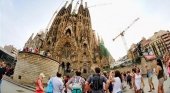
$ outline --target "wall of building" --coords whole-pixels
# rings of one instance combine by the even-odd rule
[[[44,73],[46,77],[44,78],[44,82],[46,83],[48,79],[52,76],[55,76],[57,71],[58,71],[59,65],[60,64],[56,61],[52,59],[42,56],[38,54],[22,52],[21,51],[18,55],[18,58],[14,72],[14,76],[13,77],[14,81],[26,84],[35,84],[35,81],[37,77],[38,77],[40,73]]]
[[[166,33],[161,36],[162,40],[163,40],[168,52],[170,53],[170,32],[168,30],[167,33]]]
[[[15,56],[17,56],[18,52],[18,50],[12,45],[6,45],[5,44],[4,49],[10,53],[11,54]]]

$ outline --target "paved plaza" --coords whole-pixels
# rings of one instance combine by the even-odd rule
[[[157,93],[158,81],[156,76],[153,77],[153,81],[155,89],[155,90],[151,92],[147,92],[149,91],[148,79],[146,78],[144,78],[145,87],[144,88],[144,93]],[[170,78],[164,82],[164,85],[165,93],[170,93]],[[133,90],[134,89],[129,89],[129,87],[128,85],[124,93],[134,93]]]
[[[32,91],[27,89],[20,86],[14,84],[5,80],[2,81],[1,90],[2,90],[1,93],[35,93]]]
[[[2,83],[2,92],[0,93],[34,93],[34,92],[30,90],[14,84],[9,82],[5,80],[3,80]],[[165,81],[164,85],[165,93],[170,93],[170,78],[166,81]],[[149,91],[149,87],[147,78],[144,78],[145,85],[144,90],[145,93],[150,93],[147,91]],[[155,86],[155,90],[153,92],[149,92],[152,93],[157,93],[157,88],[158,82],[156,76],[154,76],[153,81]],[[134,93],[133,90],[134,89],[129,89],[129,87],[128,85],[123,93]]]

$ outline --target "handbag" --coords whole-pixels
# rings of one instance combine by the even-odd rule
[[[53,93],[53,88],[52,81],[50,81],[46,88],[46,93]]]

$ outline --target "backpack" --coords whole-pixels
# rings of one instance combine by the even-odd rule
[[[50,81],[46,88],[46,92],[44,93],[53,93],[53,88],[52,81]]]
[[[113,85],[111,81],[109,84],[109,87],[108,88],[110,93],[112,93],[113,89]]]
[[[102,90],[103,88],[103,81],[100,75],[93,75],[90,86],[92,90]]]
[[[131,75],[128,75],[127,78],[127,80],[131,81]]]
[[[82,78],[80,76],[79,80],[75,79],[77,78],[75,77],[72,87],[72,93],[82,93],[82,85],[81,80]]]

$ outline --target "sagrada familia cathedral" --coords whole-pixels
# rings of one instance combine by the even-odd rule
[[[56,60],[61,64],[62,63],[70,63],[72,69],[79,69],[85,72],[87,72],[91,69],[96,66],[100,66],[101,68],[105,68],[109,67],[110,62],[114,61],[112,57],[105,46],[103,41],[100,37],[96,35],[95,30],[92,29],[91,19],[89,10],[86,2],[84,7],[82,0],[80,4],[77,9],[72,9],[73,1],[69,3],[71,4],[67,4],[68,2],[58,11],[55,16],[50,25],[49,29],[46,29],[47,31],[41,33],[37,33],[37,34],[33,39],[33,35],[31,36],[25,44],[24,48],[28,47],[29,48],[36,48],[40,51],[43,51],[51,55],[50,56],[50,57]]]

